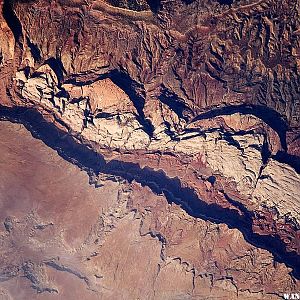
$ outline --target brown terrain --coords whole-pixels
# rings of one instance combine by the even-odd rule
[[[282,299],[284,294],[300,293],[300,8],[300,0],[236,0],[228,1],[206,0],[0,0],[0,222],[0,299],[275,299]]]

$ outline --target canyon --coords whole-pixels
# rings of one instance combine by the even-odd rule
[[[0,198],[2,227],[0,231],[0,294],[3,299],[158,299],[282,299],[283,295],[299,292],[300,256],[300,101],[299,92],[300,52],[299,1],[251,0],[227,1],[201,0],[121,1],[85,0],[20,1],[1,0],[0,31]]]

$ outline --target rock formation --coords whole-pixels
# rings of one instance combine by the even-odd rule
[[[1,150],[0,193],[2,231],[0,238],[0,295],[5,299],[75,299],[105,299],[282,299],[284,293],[299,293],[300,263],[300,159],[300,53],[299,0],[237,0],[233,1],[199,0],[124,1],[96,0],[5,0],[1,2],[0,29],[0,114]]]

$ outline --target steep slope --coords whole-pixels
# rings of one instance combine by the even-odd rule
[[[32,133],[64,158],[87,172],[91,184],[103,186],[113,178],[129,188],[130,199],[124,202],[126,207],[118,221],[118,231],[109,233],[107,244],[96,245],[103,253],[104,260],[93,259],[100,269],[106,270],[105,282],[113,292],[102,297],[119,297],[115,289],[130,290],[125,298],[195,297],[201,299],[211,294],[226,298],[247,291],[250,297],[269,297],[297,291],[300,273],[299,260],[300,153],[299,42],[299,1],[246,0],[226,2],[210,0],[200,1],[103,1],[99,0],[13,1],[1,1],[3,9],[0,21],[1,118],[25,125]],[[143,280],[149,285],[145,291],[135,286],[136,278],[144,278],[133,256],[121,260],[126,235],[141,245],[131,250],[139,252],[150,243],[154,254],[149,253],[149,272]],[[64,271],[69,268],[49,258],[46,251],[41,267]],[[125,281],[123,272],[130,264],[136,267]],[[179,281],[178,286],[168,289],[166,282]],[[121,270],[112,273],[110,265],[123,266]],[[90,278],[75,272],[89,286]],[[113,250],[117,257],[111,261],[109,252]],[[20,262],[16,262],[19,270],[25,269]],[[44,291],[40,285],[32,282],[34,287]],[[59,289],[44,290],[55,294]],[[1,128],[13,126],[3,122]],[[87,185],[84,189],[97,193]],[[118,276],[119,284],[111,281]],[[212,230],[212,236],[202,232]]]

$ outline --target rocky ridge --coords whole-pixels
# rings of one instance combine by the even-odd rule
[[[160,1],[155,8],[144,2],[137,8],[137,1],[117,1],[113,3],[94,1],[4,2],[1,23],[1,70],[3,90],[1,105],[13,108],[3,110],[3,117],[26,124],[43,140],[48,141],[39,131],[52,126],[35,125],[30,112],[32,108],[38,111],[63,134],[74,138],[75,144],[81,144],[99,154],[103,165],[88,172],[95,182],[101,181],[101,173],[121,177],[130,182],[135,181],[150,188],[152,192],[166,198],[166,207],[172,202],[179,204],[188,216],[201,222],[226,223],[221,231],[227,232],[226,225],[239,231],[240,239],[246,238],[252,247],[261,247],[273,255],[273,260],[285,263],[294,271],[283,278],[297,282],[299,275],[299,188],[300,184],[299,165],[299,68],[298,1],[235,1],[229,6],[213,1]],[[209,265],[197,267],[197,261],[179,256],[170,268],[183,261],[194,270],[205,269],[208,273]],[[228,277],[238,291],[247,289],[237,278],[241,276],[240,271]],[[169,239],[160,227],[158,238],[165,248]],[[18,114],[17,107],[27,107],[29,118]],[[171,213],[167,207],[163,219],[173,214],[179,218],[181,209]],[[270,286],[271,294],[280,289]],[[47,137],[51,147],[58,150],[55,145]],[[248,292],[263,291],[261,287]],[[192,236],[194,229],[184,234]],[[159,216],[154,214],[154,220],[160,220]]]

